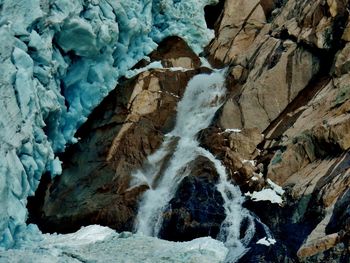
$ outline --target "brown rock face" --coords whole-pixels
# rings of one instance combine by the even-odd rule
[[[161,69],[144,72],[118,86],[95,110],[84,125],[79,130],[77,136],[81,140],[76,144],[71,146],[62,157],[63,163],[63,174],[54,180],[47,190],[40,218],[38,223],[44,231],[54,231],[65,232],[75,230],[82,225],[93,224],[99,224],[109,226],[120,231],[131,230],[137,206],[138,197],[148,187],[144,185],[130,188],[131,173],[141,167],[147,156],[154,152],[161,144],[165,133],[171,130],[174,124],[176,113],[176,106],[183,94],[188,81],[202,70],[174,71]],[[160,49],[158,56],[163,53],[166,61],[171,61],[172,65],[185,67],[189,66],[194,67],[198,65],[198,56],[193,60],[191,51],[183,45],[183,41],[177,38],[165,41],[173,47]],[[168,52],[175,49],[182,56],[180,60],[172,59],[172,55],[177,56]]]
[[[245,206],[270,228],[277,242],[274,246],[266,247],[255,242],[264,231],[258,227],[249,251],[238,262],[311,262],[350,262],[350,52],[350,36],[349,1],[339,0],[225,0],[218,20],[209,24],[215,29],[216,37],[204,51],[213,65],[227,68],[227,99],[216,115],[212,125],[198,134],[200,145],[222,161],[232,182],[239,185],[243,193],[257,191],[272,186],[271,180],[285,189],[281,204],[247,199]],[[151,61],[161,60],[164,67],[183,67],[188,71],[153,70],[144,72],[118,86],[93,113],[77,135],[82,139],[62,156],[64,163],[63,175],[52,182],[47,190],[39,223],[45,231],[71,231],[82,225],[96,223],[110,226],[120,231],[131,230],[139,196],[148,188],[144,185],[130,188],[131,173],[145,164],[146,158],[160,146],[164,134],[173,128],[177,102],[181,99],[188,80],[197,73],[211,71],[200,67],[200,60],[180,38],[170,37],[160,44],[159,48],[150,55]],[[216,235],[223,217],[222,201],[214,190],[218,175],[211,164],[203,156],[190,163],[191,174],[185,178],[164,214],[164,222],[161,237],[174,240],[190,239],[203,235]],[[171,158],[169,153],[159,164],[160,170],[164,170]],[[141,61],[135,68],[144,67],[149,62]],[[170,147],[177,147],[175,139]]]
[[[238,59],[238,57],[242,51],[247,49],[253,42],[256,36],[266,22],[266,16],[259,0],[248,1],[240,0],[236,1],[232,0],[225,2],[223,14],[217,32],[217,36],[211,44],[209,48],[212,60],[219,64],[232,62]]]
[[[218,158],[223,162],[233,182],[241,187],[241,189],[248,191],[260,190],[264,184],[263,180],[259,180],[259,168],[251,164],[250,160],[252,160],[259,155],[257,146],[263,139],[262,135],[257,128],[249,129],[245,129],[241,131],[230,130],[224,131],[218,128],[213,127],[203,130],[199,135],[199,139],[201,142],[201,146],[209,150]],[[256,180],[251,180],[254,176]]]
[[[239,66],[234,66],[231,75],[239,84],[234,89],[241,89],[235,95],[234,93],[224,106],[220,123],[224,128],[250,128],[257,127],[262,131],[267,128],[269,124],[281,114],[285,109],[308,84],[312,78],[316,75],[319,69],[318,58],[309,51],[290,40],[284,40],[270,36],[271,24],[264,24],[264,27],[253,38],[246,47],[239,47],[237,54],[228,56],[229,61],[222,60],[223,63],[232,63]],[[237,71],[238,67],[247,69],[243,76]],[[221,34],[226,33],[219,31],[219,39]],[[224,43],[219,42],[223,47]],[[242,32],[246,32],[245,27]]]
[[[189,163],[186,169],[190,174],[182,180],[175,195],[170,202],[163,214],[163,223],[158,237],[169,240],[176,241],[192,240],[192,239],[204,236],[211,236],[215,239],[219,232],[221,224],[225,218],[225,212],[223,206],[223,198],[216,188],[219,177],[212,162],[205,157],[199,155],[196,159]]]
[[[174,36],[167,38],[161,42],[156,50],[149,54],[150,61],[161,61],[162,65],[167,68],[172,67],[182,67],[188,69],[192,69],[199,68],[201,64],[199,57],[192,51],[185,41],[178,37]],[[134,67],[142,67],[146,66],[149,62],[142,60]]]
[[[340,212],[340,208],[348,209],[344,200],[349,187],[349,130],[350,118],[349,101],[350,97],[349,80],[349,24],[348,1],[337,0],[321,1],[251,1],[227,0],[216,28],[216,37],[207,49],[210,61],[216,65],[229,65],[228,86],[229,93],[227,101],[217,115],[216,124],[217,130],[206,131],[201,139],[203,145],[221,159],[243,191],[250,191],[261,188],[267,178],[282,186],[286,191],[283,205],[279,207],[263,202],[247,204],[272,230],[281,243],[291,254],[291,260],[303,262],[349,262],[349,241],[339,237],[348,236],[346,224],[336,224],[337,218],[344,220],[350,216],[349,212]],[[242,262],[281,262],[287,258],[272,258],[256,249],[242,258]],[[243,134],[246,129],[254,129],[265,136],[261,142],[253,136]],[[242,133],[233,133],[229,136],[220,133],[226,129],[242,129]],[[244,165],[243,160],[255,159],[257,167]],[[252,178],[262,180],[258,187],[252,184]],[[260,179],[255,174],[263,175]]]

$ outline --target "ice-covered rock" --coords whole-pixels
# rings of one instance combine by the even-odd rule
[[[171,242],[158,239],[153,237],[149,237],[138,235],[133,235],[128,232],[118,233],[109,228],[96,225],[92,225],[81,229],[75,233],[63,235],[44,235],[41,241],[35,243],[27,242],[19,249],[11,249],[4,252],[0,252],[0,261],[4,263],[23,262],[24,257],[28,263],[40,262],[44,263],[49,262],[72,263],[77,262],[126,262],[165,263],[170,261],[176,263],[198,262],[207,263],[215,263],[224,262],[228,249],[221,242],[208,237],[200,238],[187,242]]]
[[[64,150],[66,144],[76,142],[74,134],[78,126],[84,122],[91,111],[115,86],[118,79],[139,60],[154,49],[159,41],[168,36],[175,35],[183,37],[195,51],[199,52],[213,36],[213,32],[206,28],[203,9],[205,5],[217,2],[217,0],[184,1],[160,0],[122,1],[98,0],[35,0],[31,1],[19,0],[1,0],[0,5],[0,108],[0,241],[0,246],[9,247],[13,245],[16,234],[20,232],[26,219],[26,196],[33,194],[43,173],[47,170],[53,176],[61,173],[60,161],[55,156],[55,152]]]

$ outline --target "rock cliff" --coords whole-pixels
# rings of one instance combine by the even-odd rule
[[[281,186],[285,191],[282,204],[278,205],[263,200],[256,202],[250,200],[246,202],[246,206],[257,214],[262,221],[274,232],[277,242],[281,242],[288,252],[282,257],[271,257],[273,254],[260,254],[253,249],[242,258],[242,262],[281,262],[287,259],[298,262],[349,262],[349,205],[349,174],[350,170],[349,155],[349,96],[348,87],[349,71],[346,65],[348,58],[348,38],[349,24],[348,1],[226,1],[222,15],[216,26],[216,37],[207,49],[210,60],[215,64],[229,66],[231,73],[229,79],[231,94],[218,116],[214,126],[223,129],[242,129],[242,136],[246,130],[256,128],[262,135],[264,140],[257,140],[255,145],[259,155],[251,156],[257,163],[248,177],[246,170],[241,171],[241,164],[228,166],[233,172],[235,181],[240,182],[245,178],[245,185],[240,186],[243,191],[256,191],[262,186],[256,182],[271,180]],[[243,158],[246,153],[246,146],[220,139],[217,145],[207,145],[215,151],[221,148],[224,164],[229,151]],[[244,140],[246,144],[253,141],[254,135],[249,135],[250,140]],[[217,136],[217,131],[212,129],[212,136]],[[255,178],[259,172],[262,178]]]
[[[239,262],[350,262],[350,77],[350,33],[349,2],[344,0],[250,0],[227,0],[220,3],[221,12],[213,26],[215,30],[215,37],[204,52],[212,66],[228,68],[226,83],[228,92],[224,103],[217,113],[210,127],[197,134],[199,142],[223,163],[233,184],[239,185],[246,198],[244,206],[254,213],[271,231],[277,243],[266,247],[255,239],[247,245],[250,249]],[[152,61],[161,61],[162,67],[158,69],[149,69],[150,62],[140,61],[134,69],[145,67],[143,71],[118,85],[94,111],[75,136],[81,139],[63,154],[63,174],[51,182],[43,183],[37,196],[29,202],[31,221],[38,223],[42,230],[68,232],[88,224],[96,223],[109,226],[118,230],[131,230],[140,196],[149,186],[132,184],[132,172],[142,168],[146,158],[160,147],[164,134],[173,128],[177,102],[181,99],[187,83],[194,75],[210,71],[181,39],[175,37],[164,40],[158,49],[149,55]],[[161,236],[171,240],[186,240],[202,235],[216,235],[223,218],[223,211],[215,190],[216,175],[209,160],[199,158],[190,164],[191,174],[183,180],[165,212]],[[271,193],[276,198],[259,198],[259,193]],[[171,233],[170,228],[175,228],[177,233]],[[31,208],[39,203],[41,208]]]

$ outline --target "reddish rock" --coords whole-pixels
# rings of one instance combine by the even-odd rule
[[[161,42],[156,50],[149,54],[150,61],[161,61],[162,65],[167,68],[174,67],[181,67],[187,69],[191,69],[200,68],[201,62],[199,58],[192,50],[184,40],[176,36],[172,36],[165,39]],[[136,64],[134,68],[139,68],[144,67],[150,63],[145,60],[143,60]]]
[[[138,198],[148,187],[144,185],[130,188],[131,173],[141,167],[147,156],[154,152],[162,142],[164,134],[172,129],[175,121],[177,103],[181,98],[189,79],[199,72],[199,70],[181,71],[170,71],[161,69],[144,72],[118,86],[96,109],[78,132],[79,142],[71,146],[62,157],[63,163],[63,174],[55,179],[46,192],[46,195],[39,224],[42,230],[49,231],[67,232],[77,229],[82,225],[93,224],[99,224],[109,226],[120,231],[131,230],[137,207]]]

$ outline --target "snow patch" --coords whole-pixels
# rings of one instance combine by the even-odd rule
[[[190,70],[192,70],[187,68],[181,67],[173,67],[169,68],[165,68],[173,72],[178,71],[185,72]]]
[[[245,195],[249,197],[254,201],[270,201],[271,203],[275,203],[282,204],[283,200],[282,199],[274,190],[270,189],[263,189],[263,190],[256,192],[255,190],[252,194],[249,192],[245,194]]]
[[[280,204],[280,206],[283,202],[283,201],[282,197],[285,191],[282,188],[282,187],[276,184],[269,179],[267,179],[267,182],[270,188],[266,188],[258,192],[255,191],[252,193],[249,192],[244,194],[249,197],[254,201],[269,201],[272,203]],[[259,173],[258,175],[253,177],[252,180],[258,180],[258,177],[262,178],[263,174]]]
[[[99,263],[110,262],[127,263],[131,262],[158,263],[167,263],[170,261],[176,263],[198,262],[205,263],[220,263],[224,261],[228,253],[228,250],[223,243],[208,237],[204,237],[187,242],[173,242],[162,240],[156,238],[139,235],[134,235],[128,232],[124,232],[120,234],[109,228],[96,225],[92,225],[81,229],[75,233],[62,235],[44,235],[41,241],[33,242],[29,241],[19,249],[11,249],[1,252],[0,261],[3,263],[24,262],[29,263],[62,263],[95,262]]]
[[[277,194],[282,195],[283,195],[285,191],[284,191],[282,187],[274,183],[272,180],[268,179],[267,180],[267,181],[270,186]]]
[[[239,133],[242,131],[239,129],[225,129],[224,133]]]
[[[86,227],[82,227],[81,229],[74,233],[70,234],[45,234],[43,243],[47,246],[63,247],[67,247],[82,246],[105,240],[107,237],[112,235],[116,233],[115,231],[109,228],[98,225],[91,225]]]
[[[273,182],[269,179],[266,180],[271,188],[264,189],[260,191],[255,191],[252,193],[249,192],[244,195],[249,197],[254,201],[269,201],[272,203],[276,203],[282,205],[283,201],[282,197],[285,191],[283,190],[281,186],[279,186]]]
[[[242,161],[243,165],[245,163],[249,163],[253,166],[256,166],[256,161],[254,160],[244,160]]]
[[[256,244],[262,244],[260,245],[270,246],[275,244],[276,242],[276,240],[272,238],[269,238],[265,237],[261,239],[256,242]]]
[[[155,61],[151,63],[144,67],[137,69],[127,71],[125,75],[126,78],[131,78],[141,73],[151,69],[163,69],[163,64],[162,66],[161,61]]]

